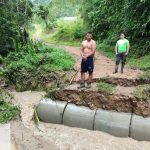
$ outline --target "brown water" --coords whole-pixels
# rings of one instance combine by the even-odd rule
[[[0,124],[0,149],[3,150],[17,150],[15,144],[12,139],[11,137],[10,124]]]

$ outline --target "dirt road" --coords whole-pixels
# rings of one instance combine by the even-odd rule
[[[107,77],[105,76],[115,77],[132,79],[137,77],[140,73],[142,73],[141,71],[137,70],[129,69],[126,65],[124,72],[124,74],[119,73],[117,74],[113,74],[115,63],[110,59],[102,54],[98,52],[96,52],[95,59],[96,57],[95,63],[94,78]],[[64,47],[66,50],[67,51],[72,55],[73,55],[76,60],[76,64],[79,68],[80,67],[81,59],[80,52],[80,48],[69,46],[64,46]],[[79,72],[77,79],[78,81],[80,77],[80,73]]]

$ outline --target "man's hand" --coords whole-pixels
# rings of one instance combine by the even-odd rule
[[[87,59],[87,56],[86,55],[82,55],[82,59],[85,60]]]
[[[128,52],[126,52],[126,57],[128,54]]]

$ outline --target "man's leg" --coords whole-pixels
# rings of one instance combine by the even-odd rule
[[[118,66],[120,65],[116,64],[115,67],[115,71],[112,73],[115,73],[113,74],[118,73]]]
[[[93,80],[93,73],[89,73],[89,77],[86,88],[91,88],[92,78]]]
[[[123,73],[123,71],[126,61],[126,54],[124,52],[122,55],[122,60],[121,69],[121,73]]]
[[[113,74],[118,73],[118,68],[120,61],[121,58],[119,52],[116,56],[116,60],[115,71],[112,73],[115,73]]]
[[[77,88],[84,88],[85,86],[85,72],[81,72],[81,82],[79,87]]]
[[[91,83],[93,78],[93,73],[89,73],[89,76],[88,83]]]
[[[81,72],[81,83],[84,84],[85,82],[85,73],[83,72]]]
[[[91,88],[91,85],[93,77],[94,64],[94,60],[93,57],[89,57],[88,60],[88,68],[89,76],[87,84],[87,88]]]
[[[84,60],[82,60],[81,65],[81,82],[79,87],[77,88],[84,88],[85,86],[85,74],[87,70],[86,63]]]

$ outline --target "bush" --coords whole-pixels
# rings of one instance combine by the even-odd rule
[[[131,58],[130,58],[128,63],[131,68],[137,68],[143,70],[150,70],[150,55],[146,55],[148,56],[144,56],[142,57],[137,59]]]
[[[111,94],[113,92],[114,88],[114,86],[113,85],[108,83],[103,80],[101,81],[99,81],[98,85],[97,85],[99,90],[103,92],[105,92],[109,94]]]
[[[6,68],[9,70],[14,71],[18,71],[22,69],[34,70],[35,69],[40,68],[44,68],[46,72],[47,71],[53,71],[64,70],[68,70],[72,68],[74,64],[74,62],[73,57],[72,57],[63,49],[59,48],[49,47],[43,44],[38,44],[37,50],[33,45],[34,48],[30,50],[27,51],[24,49],[26,49],[32,46],[27,45],[26,48],[25,47],[24,45],[21,49],[22,50],[17,50],[16,52],[12,52],[5,58]]]
[[[0,54],[0,64],[4,63],[3,62],[3,58]]]
[[[146,71],[138,76],[138,79],[141,80],[150,80],[150,70],[149,70],[147,71]]]
[[[4,90],[0,89],[0,123],[5,123],[9,121],[14,118],[17,114],[19,110],[18,107],[14,106],[9,103],[5,102],[10,100],[12,99],[12,95],[11,95],[7,92]]]
[[[56,33],[53,37],[54,39],[59,40],[65,40],[63,41],[70,40],[68,41],[75,40],[82,40],[84,38],[85,34],[85,28],[82,20],[80,19],[78,19],[74,21],[67,21],[69,22],[64,21],[60,21],[58,24],[57,32]]]
[[[133,58],[133,56],[137,58],[138,58],[142,56],[149,55],[150,53],[150,22],[149,18],[150,6],[150,1],[148,0],[119,0],[121,1],[115,0],[111,1],[105,0],[90,0],[92,1],[87,0],[83,0],[83,4],[81,8],[81,14],[84,21],[89,27],[93,32],[97,40],[100,40],[101,42],[106,41],[109,46],[114,45],[113,42],[116,42],[118,38],[118,34],[123,31],[126,32],[128,38],[131,44],[132,49],[130,53]]]
[[[48,46],[40,43],[36,43],[34,46],[31,42],[29,45],[24,46],[20,49],[17,49],[16,52],[11,52],[5,59],[5,76],[8,80],[9,83],[12,83],[16,85],[17,90],[22,91],[26,90],[39,89],[41,88],[51,80],[57,80],[55,76],[55,73],[57,77],[57,72],[61,71],[61,72],[65,71],[70,70],[72,69],[74,64],[74,60],[72,56],[69,55],[64,49],[51,47]],[[30,49],[27,48],[31,47],[30,48]]]
[[[0,123],[5,123],[9,121],[15,117],[17,115],[18,109],[17,107],[12,105],[5,102],[1,102],[0,100]]]
[[[141,100],[149,100],[150,98],[150,85],[139,85],[141,86],[137,86],[133,93],[135,97],[139,98]]]

